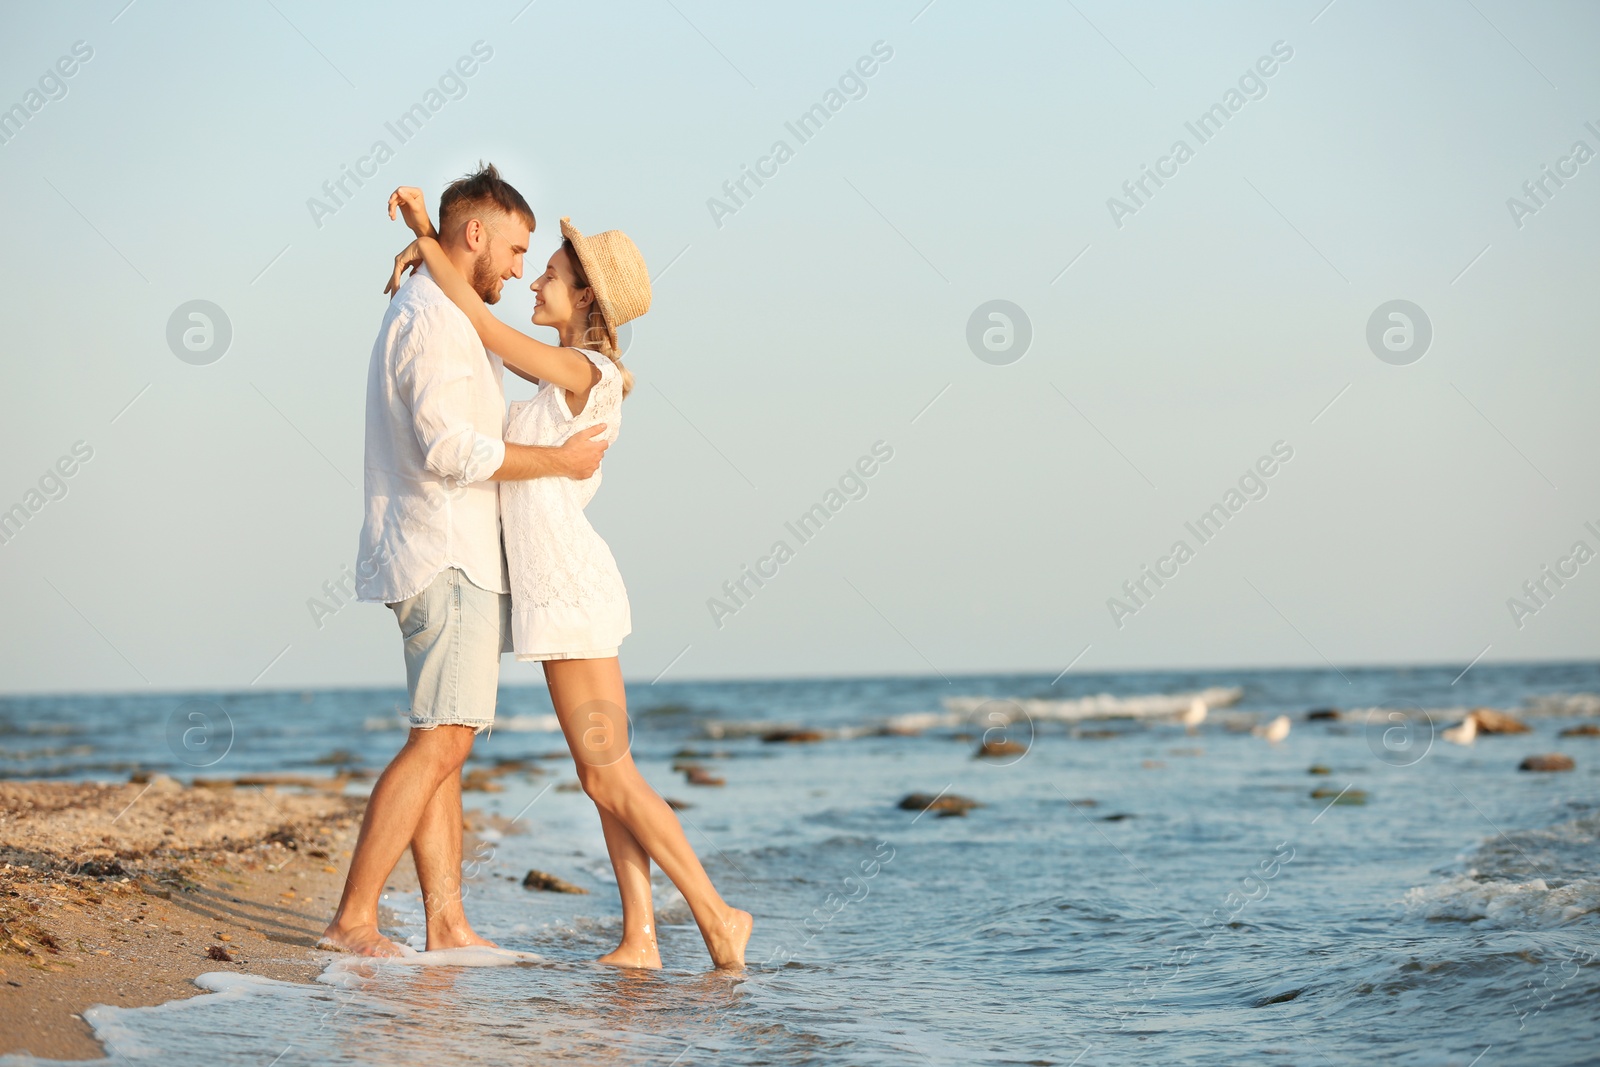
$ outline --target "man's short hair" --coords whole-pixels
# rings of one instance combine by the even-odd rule
[[[502,178],[494,165],[481,163],[478,170],[453,182],[444,190],[439,202],[440,221],[439,230],[442,235],[450,234],[479,212],[496,213],[523,220],[530,232],[537,227],[534,213],[522,195]]]

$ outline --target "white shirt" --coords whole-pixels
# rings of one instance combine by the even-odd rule
[[[444,568],[458,566],[472,583],[489,592],[509,591],[500,534],[498,483],[486,479],[503,464],[505,407],[502,360],[486,352],[467,316],[446,297],[424,267],[405,282],[391,301],[372,352],[367,389],[364,474],[365,514],[356,569],[356,590],[361,601],[395,603],[421,592]]]

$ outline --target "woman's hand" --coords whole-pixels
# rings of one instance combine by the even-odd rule
[[[419,237],[436,236],[436,232],[427,213],[424,195],[419,188],[402,186],[397,188],[389,199],[388,206],[389,217],[394,220],[398,211],[407,226]]]
[[[385,294],[391,294],[397,291],[408,268],[412,274],[424,262],[419,241],[413,241],[396,255],[391,276],[384,290]]]

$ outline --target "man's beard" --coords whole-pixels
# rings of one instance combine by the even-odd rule
[[[490,254],[486,251],[474,260],[470,282],[473,288],[486,304],[496,303],[499,298],[500,279],[499,272],[493,268]]]

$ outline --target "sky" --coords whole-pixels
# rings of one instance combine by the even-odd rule
[[[400,685],[404,669],[391,613],[334,599],[360,532],[364,385],[390,260],[409,237],[383,206],[401,183],[429,194],[488,159],[527,196],[539,219],[528,261],[541,265],[559,242],[558,220],[631,234],[654,274],[653,310],[634,324],[626,361],[639,379],[589,517],[613,549],[631,596],[634,629],[620,655],[631,680],[1000,672],[1592,659],[1600,636],[1596,246],[1600,208],[1600,8],[1574,2],[1525,7],[1506,0],[1184,4],[892,2],[756,5],[705,1],[324,4],[295,0],[216,5],[112,1],[10,7],[0,57],[0,193],[11,207],[11,253],[0,260],[6,388],[0,392],[0,575],[12,613],[0,645],[0,690],[13,693]],[[496,312],[529,330],[532,294],[513,282]],[[535,683],[536,669],[506,660],[504,682]],[[790,529],[820,504],[822,528]]]

